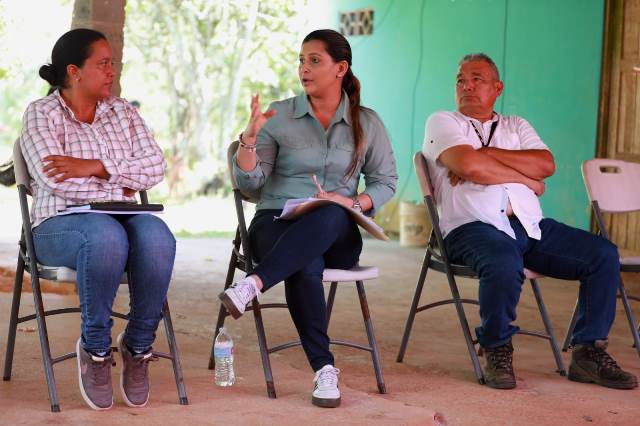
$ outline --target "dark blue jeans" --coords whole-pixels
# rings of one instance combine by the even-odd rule
[[[250,240],[254,258],[259,264],[254,271],[264,283],[263,292],[284,279],[286,299],[291,316],[300,337],[301,343],[313,370],[317,371],[327,364],[334,364],[334,359],[329,347],[327,312],[322,277],[324,268],[350,269],[357,264],[362,248],[362,239],[355,223],[342,207],[335,206],[326,206],[317,209],[294,221],[282,220],[273,220],[274,216],[279,216],[282,210],[259,210],[254,217],[249,228]]]
[[[516,236],[515,240],[491,225],[480,222],[474,222],[463,225],[450,232],[445,239],[446,250],[452,262],[470,266],[480,278],[479,294],[481,326],[475,329],[480,345],[489,348],[499,346],[509,341],[519,328],[511,324],[516,318],[516,308],[524,279],[523,267],[553,278],[580,281],[578,304],[578,318],[572,338],[572,343],[589,343],[599,339],[606,339],[615,316],[616,295],[620,282],[619,255],[616,246],[604,238],[563,224],[551,219],[543,219],[540,223],[542,235],[540,240],[529,238],[519,221],[514,216],[509,219]]]
[[[36,255],[40,263],[50,266],[63,266],[77,270],[77,285],[81,310],[81,345],[87,350],[94,352],[106,352],[111,348],[112,307],[123,272],[127,269],[130,294],[130,311],[124,339],[127,345],[138,352],[150,347],[154,340],[170,281],[175,257],[175,240],[171,232],[162,220],[152,215],[111,215],[95,213],[85,213],[51,217],[33,230]]]

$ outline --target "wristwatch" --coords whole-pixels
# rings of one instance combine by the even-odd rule
[[[360,202],[357,196],[353,198],[353,202],[351,208],[361,213],[362,213],[362,207]]]

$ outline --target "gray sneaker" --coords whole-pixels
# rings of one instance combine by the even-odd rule
[[[101,357],[94,355],[82,348],[79,337],[76,346],[78,369],[79,385],[82,397],[89,406],[95,410],[106,410],[112,407],[113,403],[113,395],[111,377],[111,368],[113,360],[111,354]]]
[[[120,387],[125,403],[131,407],[144,407],[147,403],[149,399],[149,374],[148,370],[149,362],[157,360],[151,349],[144,353],[134,355],[128,348],[123,340],[124,336],[124,332],[118,336],[117,340],[120,354],[122,355],[123,364],[120,375]]]

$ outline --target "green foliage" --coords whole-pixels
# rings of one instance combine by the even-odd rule
[[[297,56],[300,40],[295,30],[297,19],[296,12],[304,4],[304,0],[216,0],[166,0],[161,2],[152,0],[127,1],[125,32],[125,61],[122,82],[124,97],[141,101],[143,114],[165,152],[168,163],[168,192],[171,197],[193,194],[217,176],[223,175],[226,167],[226,147],[244,127],[248,119],[250,95],[260,92],[264,108],[271,101],[293,95],[299,86],[297,75]]]

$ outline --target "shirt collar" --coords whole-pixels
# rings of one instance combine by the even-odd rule
[[[351,127],[351,119],[349,115],[349,97],[343,89],[340,103],[331,123],[336,123],[342,120]],[[307,114],[312,115],[311,108],[306,93],[303,93],[297,96],[294,101],[294,105],[293,118],[301,118]]]
[[[97,118],[112,108],[113,100],[114,100],[113,96],[108,97],[103,100],[98,101],[95,114],[94,121],[95,122]],[[51,95],[57,98],[64,111],[74,120],[78,121],[73,112],[68,106],[61,95],[59,89],[56,89]]]
[[[495,122],[500,120],[501,116],[500,114],[494,111],[492,117],[488,122],[490,123]],[[461,112],[457,111],[461,116],[467,120],[473,121],[482,124],[486,124],[487,122],[482,123],[478,120],[474,118],[467,116]]]

